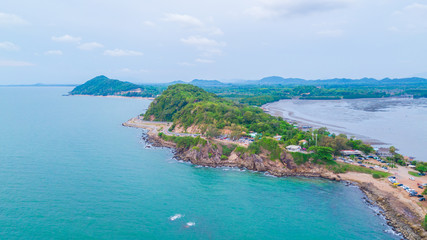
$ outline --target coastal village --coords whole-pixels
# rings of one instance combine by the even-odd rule
[[[147,147],[153,146],[170,147],[175,149],[174,153],[176,158],[197,165],[212,167],[235,167],[260,172],[279,177],[295,176],[300,177],[317,177],[355,184],[366,194],[368,202],[372,201],[384,210],[384,214],[391,225],[409,239],[420,239],[427,238],[423,220],[427,213],[427,205],[423,194],[427,194],[427,178],[424,174],[427,170],[427,164],[399,155],[395,147],[374,149],[369,145],[358,139],[341,134],[337,136],[326,129],[290,123],[259,108],[241,105],[219,98],[191,85],[179,84],[170,87],[164,93],[153,101],[145,113],[126,122],[124,126],[148,129],[147,135],[143,138],[150,143]],[[329,145],[325,140],[329,141],[336,145]]]

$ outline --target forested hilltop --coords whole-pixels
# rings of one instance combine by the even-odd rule
[[[237,103],[217,96],[193,85],[185,84],[176,84],[170,86],[158,97],[152,102],[144,115],[144,120],[157,121],[170,121],[174,122],[169,130],[182,132],[197,133],[208,138],[217,138],[224,135],[234,141],[256,134],[252,143],[245,149],[240,150],[255,153],[267,152],[272,159],[279,159],[285,147],[289,145],[300,145],[312,151],[312,154],[299,155],[301,163],[310,159],[328,162],[332,161],[332,154],[338,154],[340,150],[353,149],[369,153],[373,151],[372,147],[357,139],[349,139],[344,135],[335,135],[330,133],[324,128],[307,131],[301,131],[279,117],[275,117],[263,112],[260,108]],[[200,142],[191,140],[188,136],[188,148]],[[180,137],[161,136],[168,140],[176,140]]]
[[[242,81],[239,83],[225,83],[215,80],[200,80],[196,79],[188,83],[225,98],[232,100],[233,102],[259,106],[271,102],[277,101],[283,99],[289,99],[293,98],[311,100],[333,100],[344,99],[367,98],[399,97],[403,96],[416,98],[421,97],[427,97],[427,80],[422,78],[387,79],[379,80],[365,78],[356,80],[347,79],[314,80],[292,79],[286,79],[279,77],[269,77],[254,81]],[[96,95],[100,95],[104,96],[108,95],[150,97],[154,97],[161,94],[168,86],[178,83],[186,83],[181,81],[161,84],[145,84],[139,85],[128,82],[110,79],[104,76],[98,76],[82,85],[76,87],[70,94]]]
[[[114,95],[118,96],[139,97],[154,97],[160,92],[157,88],[150,86],[141,86],[128,82],[118,80],[110,79],[107,77],[102,75],[94,78],[90,80],[85,83],[74,88],[70,93],[72,95],[86,95],[103,96]]]

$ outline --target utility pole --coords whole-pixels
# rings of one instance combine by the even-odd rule
[[[315,135],[315,143],[317,147],[317,132]]]

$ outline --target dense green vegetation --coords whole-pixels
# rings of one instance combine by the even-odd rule
[[[198,137],[193,137],[187,136],[183,137],[173,136],[169,136],[162,133],[159,133],[159,137],[167,141],[169,141],[173,142],[177,144],[177,147],[182,148],[189,149],[193,147],[197,147],[198,144],[205,145],[207,141],[202,138]]]
[[[279,142],[271,138],[266,138],[264,137],[253,143],[249,145],[248,150],[250,152],[256,154],[260,154],[263,148],[269,152],[269,156],[271,160],[275,160],[280,159],[283,149],[279,146]]]
[[[203,90],[195,86],[186,84],[177,84],[175,85],[169,86],[167,90],[166,90],[150,104],[150,106],[144,115],[147,120],[153,117],[158,121],[173,121],[178,118],[181,114],[176,114],[183,110],[186,106],[190,104],[190,107],[195,104],[201,102],[208,102],[213,103],[217,102],[219,98],[214,95]]]
[[[305,163],[309,161],[311,157],[311,154],[307,154],[299,152],[291,152],[292,158],[293,156],[294,162],[298,165],[300,165]]]
[[[409,171],[408,170],[408,174],[409,174],[416,177],[421,177],[417,172]]]
[[[297,153],[293,154],[296,163],[301,164],[311,160],[316,163],[329,164],[334,163],[332,154],[339,154],[339,150],[352,149],[357,149],[368,153],[373,151],[372,147],[359,140],[349,139],[344,135],[333,135],[324,128],[307,131],[302,131],[280,118],[275,117],[265,113],[259,108],[241,104],[219,97],[200,88],[189,84],[176,84],[168,87],[161,96],[157,97],[150,105],[144,116],[145,120],[168,121],[173,121],[172,129],[179,127],[184,130],[189,128],[196,129],[207,138],[215,138],[223,134],[235,140],[241,137],[248,137],[248,132],[256,132],[255,141],[247,148],[237,147],[235,152],[246,152],[256,154],[265,154],[272,160],[280,159],[286,145],[302,145],[313,153],[301,155]],[[166,136],[162,135],[164,139],[176,142],[181,141],[180,145],[189,148],[197,145],[198,141],[181,140],[177,137]],[[222,158],[226,159],[235,147],[222,146]],[[272,139],[279,134],[280,140]]]
[[[337,88],[314,86],[287,86],[275,85],[271,86],[243,85],[231,85],[233,86],[221,87],[204,87],[207,91],[215,93],[221,96],[235,100],[237,102],[260,106],[267,103],[277,101],[283,99],[288,99],[295,98],[311,100],[328,100],[343,99],[366,98],[378,98],[391,96],[389,91],[381,89],[373,89],[369,88],[363,89],[352,87],[341,87]]]
[[[381,80],[369,79],[361,79],[357,80],[345,79],[314,80],[292,79],[284,79],[280,77],[269,77],[256,81],[247,81],[243,83],[226,84],[215,80],[194,80],[189,83],[204,89],[208,92],[214,93],[222,97],[227,98],[237,103],[259,106],[267,103],[285,99],[295,98],[311,100],[369,98],[380,98],[384,97],[408,95],[415,97],[427,97],[427,80],[419,78],[395,79],[385,79]],[[151,84],[137,85],[132,83],[115,80],[110,79],[104,76],[99,76],[77,87],[69,94],[100,95],[114,95],[148,97],[154,97],[160,94],[170,85],[175,84],[175,82],[164,84]],[[130,90],[141,89],[141,91],[132,91]],[[176,81],[182,83],[182,81]]]
[[[375,170],[365,167],[354,165],[343,163],[337,163],[330,165],[327,167],[335,173],[345,173],[350,171],[353,172],[357,172],[371,174],[376,178],[381,178],[390,176],[391,174],[389,173]],[[375,173],[375,177],[374,175]]]
[[[423,173],[427,172],[427,162],[416,162],[416,167],[415,169],[420,172]]]
[[[327,163],[329,163],[333,162],[333,157],[332,155],[334,151],[335,150],[330,147],[320,146],[313,146],[309,148],[309,151],[313,151],[312,156],[315,161],[319,161]]]
[[[221,98],[215,95],[195,86],[186,84],[177,84],[168,87],[161,95],[153,101],[144,116],[146,120],[154,119],[158,121],[174,121],[173,127],[178,125],[187,128],[193,125],[199,126],[201,133],[205,133],[209,136],[215,137],[221,134],[221,130],[227,129],[230,131],[233,138],[238,138],[245,132],[253,131],[268,136],[278,134],[287,134],[288,131],[292,132],[296,131],[289,123],[265,113],[261,109],[245,105],[237,104],[229,100]]]
[[[261,138],[262,135],[266,137],[278,135],[282,136],[281,144],[288,145],[298,145],[301,140],[307,140],[307,148],[316,144],[314,139],[317,135],[317,146],[332,148],[334,153],[347,149],[357,149],[368,153],[373,150],[371,146],[364,144],[361,140],[347,139],[347,136],[341,134],[337,136],[328,132],[325,127],[308,132],[299,130],[282,119],[275,117],[263,112],[260,108],[235,103],[229,100],[221,98],[215,95],[195,86],[186,84],[177,84],[168,87],[163,93],[151,103],[149,108],[144,115],[144,119],[149,120],[154,119],[157,121],[173,121],[173,127],[180,126],[187,128],[193,125],[198,126],[201,132],[209,137],[215,137],[221,135],[224,130],[228,131],[231,138],[237,139],[251,131],[259,133],[262,142],[258,143],[265,145],[267,140]],[[278,156],[273,154],[275,158],[281,158]],[[271,149],[276,148],[271,145]]]
[[[69,93],[72,95],[96,95],[103,96],[112,95],[116,95],[132,97],[153,97],[160,93],[157,88],[150,86],[139,86],[135,84],[129,82],[125,82],[108,78],[104,76],[98,76],[83,84],[76,87]]]

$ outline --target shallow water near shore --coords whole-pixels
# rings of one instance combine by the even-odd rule
[[[243,239],[399,239],[376,210],[363,200],[364,195],[358,188],[346,186],[342,183],[319,179],[295,178],[277,178],[258,173],[229,168],[205,168],[175,161],[171,149],[161,148],[146,148],[141,139],[143,130],[123,127],[121,123],[143,112],[151,101],[139,99],[87,97],[83,96],[63,97],[71,88],[13,88],[1,87],[0,92],[0,214],[0,239]],[[178,214],[182,216],[171,221],[170,217]]]
[[[424,146],[427,141],[427,98],[416,99],[404,98],[384,98],[382,99],[361,99],[339,100],[283,100],[265,105],[274,115],[297,121],[315,127],[326,127],[336,133],[344,133],[371,143],[376,147],[388,147],[392,145],[399,149],[400,153],[406,156],[412,156],[421,161],[427,161],[427,152]]]

